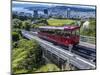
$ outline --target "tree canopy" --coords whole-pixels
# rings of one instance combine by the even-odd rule
[[[18,45],[16,49],[15,47],[12,51],[12,70],[14,71],[11,71],[15,74],[22,73],[26,73],[36,70],[36,68],[40,65],[37,63],[41,62],[42,59],[41,54],[42,56],[41,48],[35,40],[31,40],[30,42],[30,40],[22,39],[18,41],[17,45]]]
[[[23,27],[24,29],[29,31],[32,25],[31,21],[29,20],[27,20],[23,22]]]
[[[21,28],[22,25],[22,21],[18,19],[13,19],[12,22],[12,27],[15,28]]]

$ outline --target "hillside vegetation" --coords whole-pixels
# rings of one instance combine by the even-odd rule
[[[47,72],[56,71],[60,71],[60,67],[59,69],[56,65],[52,64],[47,64],[42,66],[36,71],[34,72]]]
[[[42,63],[42,53],[41,48],[35,40],[30,40],[22,39],[17,42],[17,47],[15,48],[13,48],[12,53],[12,69],[13,71],[12,72],[16,74],[21,73],[27,73],[33,71],[35,71],[41,64],[39,63]]]

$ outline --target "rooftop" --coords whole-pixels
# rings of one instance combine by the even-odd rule
[[[43,29],[50,30],[48,29],[55,30],[68,30],[72,31],[80,28],[79,26],[58,26],[60,27],[52,26],[39,26],[39,29]]]

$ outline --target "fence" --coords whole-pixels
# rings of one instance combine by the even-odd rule
[[[80,41],[89,43],[94,44],[96,43],[96,37],[93,37],[80,35]]]

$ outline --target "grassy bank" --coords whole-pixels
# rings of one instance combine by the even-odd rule
[[[75,20],[63,19],[48,19],[47,21],[50,26],[62,26],[75,23]]]

